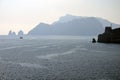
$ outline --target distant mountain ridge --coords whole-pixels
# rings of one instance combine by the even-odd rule
[[[105,19],[97,17],[86,17],[76,16],[68,14],[67,14],[64,16],[60,17],[58,21],[57,21],[52,24],[57,23],[63,23],[71,21],[76,19],[80,19],[91,18],[96,18],[97,19],[102,23],[103,27],[108,26],[110,26],[112,24],[113,29],[114,28],[116,28],[120,27],[120,24],[116,24],[109,21]]]
[[[77,36],[84,35],[90,36],[93,35],[97,35],[103,32],[104,31],[104,27],[106,26],[110,26],[111,22],[110,22],[107,20],[101,18],[93,17],[85,17],[75,16],[67,14],[67,15],[60,17],[58,21],[56,21],[52,24],[51,25],[43,23],[38,24],[37,26],[28,32],[28,35],[73,35]],[[120,25],[112,23],[114,29],[115,28],[120,26]]]
[[[66,15],[59,18],[59,20],[54,22],[53,24],[60,23],[65,23],[73,20],[83,18],[79,16],[75,16],[68,14],[66,14]]]

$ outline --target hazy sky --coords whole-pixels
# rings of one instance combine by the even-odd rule
[[[58,20],[59,17],[64,15],[66,14],[70,14],[80,16],[88,16],[101,17],[109,20],[115,23],[119,23],[120,25],[120,0],[0,0],[0,35],[3,35],[8,34],[8,31],[11,30],[15,31],[16,33],[20,30],[22,30],[26,33],[34,27],[39,23],[42,22],[49,23],[49,24],[57,20]]]

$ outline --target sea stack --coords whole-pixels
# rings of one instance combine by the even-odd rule
[[[94,37],[92,40],[92,43],[96,43],[96,39]]]

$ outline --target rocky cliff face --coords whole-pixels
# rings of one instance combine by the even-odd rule
[[[103,34],[99,34],[98,37],[98,42],[107,43],[120,43],[120,28],[112,29],[111,27],[107,27],[106,26],[105,31]]]

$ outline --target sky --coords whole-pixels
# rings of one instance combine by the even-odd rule
[[[0,35],[7,35],[10,29],[11,30],[16,32],[16,34],[19,30],[23,30],[25,33],[26,34],[33,28],[38,24],[41,22],[47,23],[50,24],[59,19],[59,17],[66,15],[64,14],[69,14],[78,16],[99,17],[103,18],[115,23],[120,24],[120,4],[119,6],[120,0],[0,0]]]

